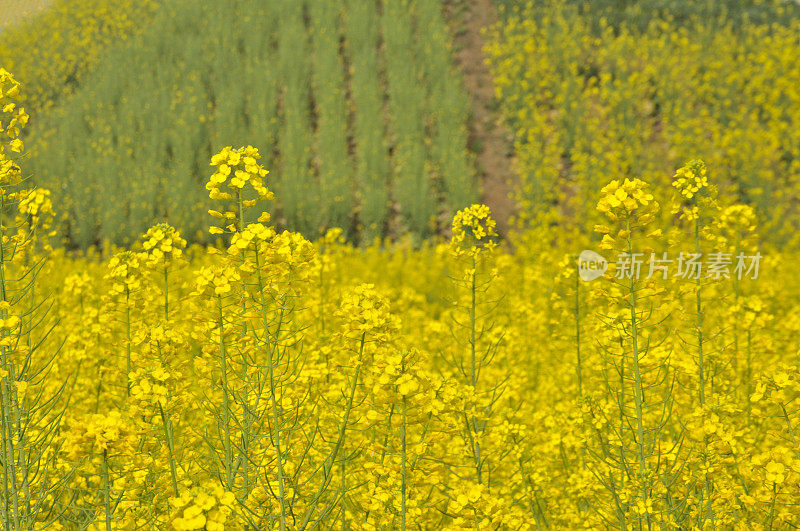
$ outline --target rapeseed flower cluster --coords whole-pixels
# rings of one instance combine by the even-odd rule
[[[141,268],[143,257],[138,253],[130,251],[121,251],[110,258],[107,263],[108,271],[105,278],[112,281],[110,294],[116,294],[129,293],[135,291],[141,287]]]
[[[223,296],[229,294],[239,282],[241,278],[239,274],[236,270],[222,267],[211,267],[207,266],[198,271],[196,281],[196,293],[201,294],[208,290],[217,296]]]
[[[21,178],[21,171],[19,166],[15,161],[12,155],[21,153],[24,148],[23,142],[20,137],[21,131],[27,123],[29,118],[23,107],[18,105],[20,84],[11,73],[0,67],[0,183],[7,185],[17,185]]]
[[[485,205],[473,205],[469,208],[456,212],[452,224],[452,230],[451,245],[454,252],[458,254],[467,250],[478,251],[484,249],[491,250],[497,245],[493,239],[497,237],[496,228],[496,222],[491,218],[489,208]]]
[[[142,245],[149,260],[156,263],[165,262],[181,258],[183,250],[186,246],[186,241],[180,235],[179,231],[165,223],[160,223],[150,228],[142,237]]]
[[[256,162],[260,157],[258,150],[250,146],[233,150],[229,145],[211,158],[211,165],[217,167],[217,171],[212,175],[206,187],[210,192],[211,199],[231,199],[231,196],[220,195],[219,186],[225,183],[231,190],[241,190],[249,182],[262,200],[271,198],[268,189],[264,186],[263,179],[269,172]]]
[[[702,225],[705,221],[700,219],[701,211],[706,217],[716,215],[718,207],[716,200],[718,193],[716,187],[709,184],[705,162],[698,160],[693,160],[677,170],[673,179],[672,185],[680,195],[681,200],[677,201],[673,209],[674,214],[680,214],[680,219],[690,222],[696,222]]]
[[[203,530],[212,531],[221,531],[225,529],[225,524],[228,516],[232,514],[235,500],[234,495],[230,492],[226,492],[216,484],[208,488],[196,487],[190,491],[186,491],[179,497],[171,500],[171,505],[179,512],[179,516],[172,520],[170,529],[177,531]]]
[[[597,205],[597,210],[603,213],[610,219],[614,221],[623,218],[629,217],[635,213],[640,218],[640,222],[647,223],[652,219],[654,212],[658,210],[658,203],[654,201],[653,196],[649,191],[646,183],[638,179],[621,181],[614,180],[600,190],[601,197]]]
[[[705,164],[701,161],[697,160],[689,163],[677,171],[672,184],[680,193],[685,199],[692,199],[697,192],[704,188],[707,188],[709,184]]]

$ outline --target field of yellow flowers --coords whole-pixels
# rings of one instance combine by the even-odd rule
[[[576,81],[574,65],[549,65],[548,37],[580,31],[575,12],[558,9],[544,18],[529,5],[490,30],[490,53],[505,121],[515,127],[520,208],[519,229],[501,239],[488,205],[454,207],[447,239],[409,237],[354,247],[339,227],[318,236],[285,230],[270,215],[279,194],[265,160],[270,146],[224,146],[203,161],[204,238],[154,217],[128,247],[65,248],[57,192],[33,184],[28,150],[25,86],[6,68],[0,72],[0,530],[478,529],[773,530],[800,528],[800,252],[790,230],[798,224],[795,190],[786,183],[797,169],[791,107],[793,56],[782,53],[750,88],[762,107],[754,111],[747,101],[718,124],[717,95],[699,95],[700,80],[683,78],[700,109],[694,129],[667,115],[665,103],[620,115],[617,109],[653,100],[630,98],[599,81]],[[659,49],[656,43],[636,42],[624,31],[603,30],[605,51],[587,27],[582,54],[605,53],[607,61]],[[758,161],[718,152],[714,133],[736,136]],[[725,61],[709,62],[700,69],[713,81],[745,75]],[[635,138],[645,117],[671,141]],[[762,49],[776,53],[794,42],[777,24],[768,38],[785,40]],[[755,186],[786,188],[760,203]],[[783,152],[776,162],[768,147],[780,139]],[[568,121],[550,96],[581,119]],[[679,49],[699,33],[675,36]],[[690,130],[710,131],[709,138],[695,139]],[[586,137],[605,123],[606,136]],[[34,104],[29,109],[48,114],[47,104]],[[754,122],[736,122],[749,112]]]

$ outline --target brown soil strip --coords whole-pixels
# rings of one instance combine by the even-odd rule
[[[510,195],[515,185],[516,177],[510,168],[513,154],[513,137],[503,123],[495,104],[493,77],[485,61],[484,47],[486,38],[481,31],[497,22],[498,16],[494,0],[446,0],[445,6],[454,42],[455,59],[461,70],[465,86],[472,100],[472,121],[470,125],[470,145],[475,152],[482,185],[482,201],[491,208],[501,234],[508,230],[510,218],[514,215],[516,206]]]

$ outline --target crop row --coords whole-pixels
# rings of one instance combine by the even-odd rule
[[[226,0],[208,4],[183,1],[169,3],[136,41],[113,50],[71,99],[43,118],[32,135],[30,167],[38,184],[49,187],[69,210],[71,220],[62,227],[72,245],[86,245],[105,240],[123,243],[140,233],[151,218],[166,219],[183,226],[192,239],[201,237],[207,205],[203,184],[209,155],[229,143],[252,143],[262,149],[279,202],[272,213],[280,224],[314,236],[333,226],[342,226],[354,241],[409,232],[425,237],[442,229],[437,216],[468,204],[477,193],[471,156],[467,149],[468,102],[448,50],[448,30],[439,2],[383,2],[352,0],[343,4],[320,0],[296,2]]]

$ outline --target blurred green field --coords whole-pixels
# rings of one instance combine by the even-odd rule
[[[29,144],[32,155],[29,163],[38,184],[52,189],[70,221],[62,227],[71,244],[82,246],[106,240],[126,244],[157,218],[182,226],[188,235],[201,241],[209,205],[204,187],[209,156],[227,144],[253,144],[265,155],[264,164],[272,171],[269,180],[279,200],[273,213],[277,223],[313,237],[333,226],[342,227],[354,242],[409,233],[422,237],[440,232],[449,214],[478,198],[473,161],[467,146],[468,101],[449,50],[449,36],[440,2],[401,0],[395,2],[310,0],[302,2],[228,0],[206,3],[178,0],[166,4],[140,36],[109,53],[70,100],[37,122]]]

